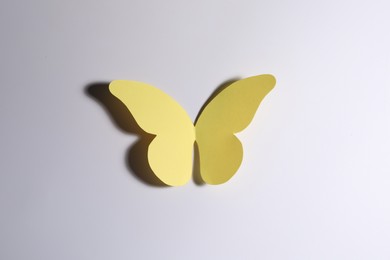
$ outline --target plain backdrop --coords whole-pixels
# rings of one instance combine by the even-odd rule
[[[61,0],[21,1],[1,0],[0,8],[0,259],[58,259],[300,259],[390,259],[390,3],[386,1],[279,1],[222,1],[138,0],[85,1]],[[249,127],[238,135],[244,146],[244,160],[237,174],[226,184],[216,186],[198,185],[193,181],[182,187],[164,188],[148,185],[139,178],[128,165],[129,149],[139,138],[118,126],[109,109],[91,94],[103,95],[106,83],[116,79],[130,79],[153,84],[176,99],[193,119],[212,92],[225,81],[266,73],[274,74],[277,86],[265,99]]]

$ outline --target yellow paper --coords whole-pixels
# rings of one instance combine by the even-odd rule
[[[237,171],[241,163],[243,155],[243,149],[241,143],[234,134],[239,132],[248,126],[253,118],[258,107],[265,96],[271,91],[275,84],[275,78],[271,75],[260,75],[236,81],[217,94],[204,108],[194,126],[188,115],[176,101],[160,90],[150,85],[141,82],[121,80],[112,81],[109,87],[112,94],[122,101],[132,114],[139,125],[144,131],[156,136],[148,147],[148,161],[152,170],[157,177],[166,184],[172,186],[184,185],[190,180],[192,173],[192,166],[194,141],[198,143],[200,163],[200,173],[203,180],[209,184],[220,184],[229,180]]]

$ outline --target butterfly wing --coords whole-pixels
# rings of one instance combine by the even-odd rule
[[[260,75],[240,80],[235,82],[224,89],[219,93],[209,102],[201,113],[195,125],[196,137],[199,153],[200,173],[203,180],[209,184],[220,184],[229,180],[235,173],[238,169],[242,161],[243,155],[243,151],[241,143],[234,134],[239,132],[246,128],[253,118],[259,105],[263,99],[273,88],[276,82],[272,75]]]
[[[139,126],[146,132],[156,136],[150,144],[148,148],[148,161],[151,168],[155,175],[164,183],[171,186],[176,186],[186,184],[191,177],[192,173],[193,146],[195,139],[195,134],[194,127],[190,118],[181,106],[172,98],[160,90],[150,85],[141,82],[121,80],[116,80],[110,83],[109,88],[111,93],[124,103],[131,113]]]

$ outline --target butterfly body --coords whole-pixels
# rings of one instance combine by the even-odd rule
[[[156,136],[148,147],[148,161],[152,170],[159,179],[168,185],[177,186],[187,183],[192,174],[193,147],[195,141],[198,146],[201,178],[208,184],[220,184],[229,180],[237,171],[241,163],[243,156],[242,144],[234,134],[243,130],[251,121],[261,101],[275,85],[275,78],[271,75],[259,75],[234,82],[219,93],[207,104],[194,124],[183,108],[173,99],[162,91],[148,84],[134,81],[118,80],[112,81],[109,87],[112,94],[122,101],[132,114],[139,125],[145,132]]]

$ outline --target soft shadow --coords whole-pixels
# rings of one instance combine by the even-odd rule
[[[196,142],[194,142],[194,152],[193,169],[193,180],[196,185],[201,186],[205,184],[205,183],[202,178],[200,172],[200,166],[199,151],[198,146]]]
[[[139,139],[136,143],[129,147],[125,156],[125,163],[131,174],[144,183],[151,186],[162,187],[168,187],[153,173],[147,160],[147,150],[149,145],[155,136],[145,132],[139,127],[134,118],[124,104],[109,92],[109,83],[105,82],[97,82],[87,85],[85,88],[86,95],[98,102],[105,111],[115,126],[120,130],[127,133],[138,135]]]
[[[160,180],[153,172],[147,160],[147,153],[150,142],[151,143],[155,136],[144,132],[138,125],[130,112],[123,103],[109,92],[109,82],[95,82],[86,86],[84,90],[86,95],[93,99],[101,105],[112,122],[120,131],[139,136],[139,140],[129,147],[125,156],[125,163],[130,173],[142,182],[148,185],[158,187],[169,187]],[[200,159],[198,146],[195,141],[194,150],[193,173],[193,180],[196,185],[202,186],[206,183],[201,179],[200,167]],[[234,78],[224,82],[216,88],[201,108],[195,121],[196,122],[207,105],[222,91],[227,87],[238,80],[240,78]]]
[[[236,77],[225,81],[217,87],[215,91],[213,92],[212,93],[203,105],[198,113],[198,114],[194,123],[195,125],[198,120],[200,116],[203,111],[212,100],[221,92],[230,85],[240,79],[239,77]]]

